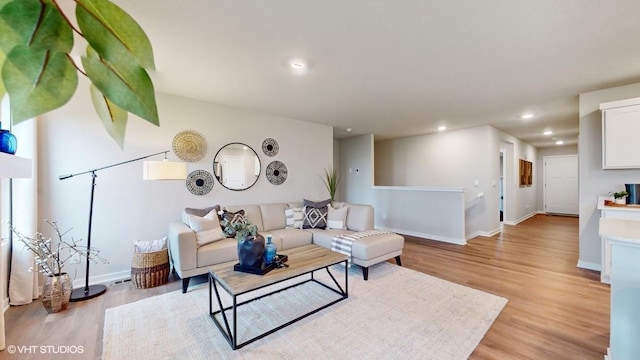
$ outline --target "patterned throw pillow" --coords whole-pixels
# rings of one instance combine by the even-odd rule
[[[244,210],[240,210],[236,212],[232,212],[225,210],[223,210],[221,217],[220,215],[220,220],[223,221],[223,220],[227,220],[229,224],[243,223],[246,222],[245,212]],[[230,234],[224,229],[223,229],[229,238],[230,237],[235,237],[235,233],[231,234]]]
[[[320,229],[326,229],[327,225],[328,206],[332,200],[329,199],[319,202],[310,201],[305,199],[304,202],[304,214],[303,229],[317,228]]]
[[[304,208],[286,208],[285,211],[286,224],[285,229],[301,229],[303,225],[304,219]]]

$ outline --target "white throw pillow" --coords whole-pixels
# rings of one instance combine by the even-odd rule
[[[301,229],[303,225],[304,217],[304,208],[286,208],[285,211],[286,224],[285,229]]]
[[[346,229],[346,219],[348,210],[347,206],[337,209],[333,208],[330,203],[328,206],[328,213],[327,228],[332,229]]]
[[[167,246],[167,237],[163,237],[165,238],[154,240],[134,240],[135,252],[140,253],[147,253],[156,252],[165,249]]]
[[[196,242],[199,247],[222,239],[224,238],[223,232],[221,227],[219,221],[216,211],[213,210],[203,217],[201,217],[194,215],[187,215],[189,226],[196,234]]]

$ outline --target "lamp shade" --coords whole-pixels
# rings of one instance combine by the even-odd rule
[[[161,161],[144,161],[143,166],[143,180],[185,180],[187,175],[187,167],[186,163],[169,161],[165,159]]]

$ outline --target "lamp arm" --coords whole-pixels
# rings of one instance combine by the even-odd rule
[[[89,173],[94,173],[101,170],[133,162],[145,159],[150,157],[155,156],[162,154],[165,154],[165,158],[166,158],[166,154],[170,151],[168,150],[152,154],[137,158],[118,163],[91,170],[78,173],[74,174],[68,174],[59,176],[59,180],[62,180],[70,178],[74,176],[81,175]]]

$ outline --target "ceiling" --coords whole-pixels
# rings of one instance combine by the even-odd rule
[[[441,124],[450,130],[489,124],[537,147],[555,146],[555,139],[576,145],[578,132],[578,94],[640,81],[640,0],[459,0],[351,1],[323,0],[222,1],[212,0],[114,0],[137,20],[150,37],[155,52],[157,72],[151,74],[158,91],[216,103],[262,111],[311,122],[333,126],[336,139],[373,132],[377,140],[436,132]],[[310,68],[303,74],[296,74],[287,65],[292,57],[307,59]],[[530,120],[520,119],[523,113],[535,114]],[[542,135],[544,130],[553,130],[552,136]]]

